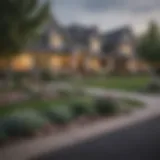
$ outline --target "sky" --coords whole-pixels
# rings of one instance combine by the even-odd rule
[[[102,31],[107,31],[124,26],[125,25],[131,25],[135,32],[135,33],[139,33],[143,32],[146,28],[149,21],[154,19],[158,22],[160,22],[160,0],[52,0],[55,2],[52,4],[53,12],[56,18],[61,24],[68,25],[72,23],[78,23],[88,25],[97,25],[100,29]]]

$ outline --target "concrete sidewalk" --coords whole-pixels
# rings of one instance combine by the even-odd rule
[[[86,89],[86,91],[92,94],[107,94],[119,97],[137,98],[140,99],[146,103],[146,108],[138,110],[128,115],[115,117],[108,119],[96,122],[93,124],[87,125],[83,127],[76,128],[72,130],[60,134],[56,136],[50,136],[43,138],[39,138],[32,140],[23,141],[17,144],[14,144],[10,146],[3,148],[0,149],[0,159],[5,160],[26,160],[30,158],[49,151],[56,151],[56,150],[61,148],[62,147],[69,146],[86,140],[105,133],[109,133],[130,125],[133,124],[145,121],[151,119],[160,115],[160,106],[159,108],[160,101],[159,97],[147,96],[133,93],[129,93],[118,91],[107,91],[100,89],[94,89],[88,88],[90,89]]]

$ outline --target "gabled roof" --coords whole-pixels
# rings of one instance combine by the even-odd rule
[[[98,36],[98,32],[96,28],[94,27],[88,27],[77,24],[73,24],[69,26],[66,29],[69,36],[72,42],[72,46],[74,46],[80,48],[87,49],[89,45],[90,37],[93,36]]]
[[[52,32],[56,31],[58,33],[62,34],[64,38],[65,44],[66,44],[64,48],[65,52],[69,50],[69,46],[71,45],[71,41],[68,34],[64,28],[59,24],[57,23],[56,19],[52,17],[52,18],[49,23],[48,23],[44,29],[43,33],[40,36],[38,40],[27,48],[27,50],[31,51],[40,52],[56,52],[56,50],[52,47],[50,46],[49,37],[50,36]]]
[[[132,29],[128,26],[124,26],[126,27],[123,27],[119,29],[108,32],[103,34],[102,36],[102,40],[103,44],[102,45],[102,49],[105,53],[109,53],[112,52],[121,41],[124,35],[127,34],[129,35],[131,39],[133,38],[132,35]]]

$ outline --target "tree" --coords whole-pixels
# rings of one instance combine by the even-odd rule
[[[160,71],[160,66],[158,65],[157,65],[160,61],[160,32],[159,27],[157,23],[153,21],[152,20],[149,24],[148,30],[142,35],[141,36],[138,41],[137,51],[140,58],[144,59],[150,66],[152,69],[152,74],[156,75],[153,77],[156,78],[160,76],[159,69]]]
[[[42,4],[39,0],[6,0],[4,1],[0,1],[0,6],[2,6],[0,12],[0,58],[7,58],[9,59],[15,55],[19,54],[22,51],[31,43],[38,37],[49,17],[50,13],[49,7],[50,5],[49,1],[45,0],[48,2]]]
[[[49,1],[42,5],[40,5],[39,0],[6,0],[4,1],[0,1],[0,6],[3,6],[0,11],[0,56],[5,56],[3,57],[11,56],[15,53],[16,54],[22,51],[38,34],[42,27],[46,21],[48,16],[49,16]]]

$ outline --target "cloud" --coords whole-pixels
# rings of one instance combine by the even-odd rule
[[[132,12],[137,12],[141,13],[151,11],[160,9],[160,0],[84,0],[85,3],[84,4],[85,9],[92,12],[100,12],[106,10],[124,10]]]
[[[159,18],[160,14],[160,11],[157,9],[160,8],[160,0],[55,0],[55,3],[53,7],[53,12],[60,23],[67,25],[74,22],[81,23],[87,25],[97,25],[100,29],[105,31],[110,30],[114,28],[117,28],[126,24],[132,25],[133,29],[137,32],[139,32],[145,29],[149,20],[154,19],[160,22]]]

